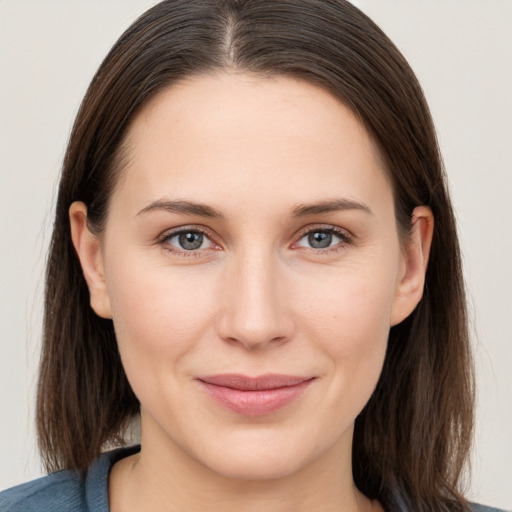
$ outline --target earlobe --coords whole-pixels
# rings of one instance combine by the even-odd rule
[[[91,232],[88,226],[87,219],[87,206],[82,202],[77,202],[72,203],[69,209],[69,215],[72,241],[80,262],[82,269],[90,294],[90,303],[92,308],[99,317],[106,318],[112,318],[110,302],[105,281],[103,259],[99,237]]]
[[[412,227],[409,239],[407,240],[403,249],[403,260],[397,284],[391,315],[391,326],[398,324],[411,314],[421,299],[424,290],[425,278],[433,235],[434,219],[431,209],[425,206],[419,206],[414,209],[412,216]]]

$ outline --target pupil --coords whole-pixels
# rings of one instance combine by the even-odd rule
[[[325,248],[330,246],[332,241],[332,234],[323,232],[314,232],[309,235],[308,240],[312,248]]]
[[[203,240],[203,233],[198,233],[189,232],[187,233],[183,233],[179,235],[179,242],[182,248],[188,250],[192,250],[200,248],[202,244]]]

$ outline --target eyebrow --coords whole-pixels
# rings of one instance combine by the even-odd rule
[[[219,211],[205,204],[181,200],[170,201],[172,200],[158,200],[153,202],[138,212],[137,216],[143,214],[157,210],[162,210],[174,213],[181,213],[195,215],[207,218],[224,219],[224,215]]]
[[[373,213],[369,207],[363,203],[347,199],[333,199],[317,203],[309,204],[300,204],[292,210],[292,217],[301,217],[311,215],[327,213],[333,213],[338,211],[351,210],[358,210],[373,215]]]
[[[207,218],[212,218],[222,220],[226,219],[220,211],[205,204],[182,200],[158,200],[153,202],[138,212],[137,216],[143,214],[157,210],[162,210],[174,213],[181,213],[194,215]],[[293,208],[290,217],[295,218],[318,214],[331,213],[347,210],[357,210],[365,212],[369,214],[373,214],[370,208],[363,203],[347,199],[334,199],[310,204],[300,204]]]

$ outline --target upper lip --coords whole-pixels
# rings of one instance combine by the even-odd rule
[[[212,375],[197,377],[200,381],[217,386],[226,387],[246,391],[253,391],[268,390],[286,387],[291,387],[312,379],[313,377],[296,376],[276,374],[267,374],[255,377],[251,377],[239,374],[220,374],[218,375]]]

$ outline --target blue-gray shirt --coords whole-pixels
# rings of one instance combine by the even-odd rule
[[[110,512],[108,497],[108,478],[110,470],[117,461],[139,451],[140,447],[123,448],[104,453],[90,466],[84,479],[78,473],[71,471],[60,471],[12,488],[0,493],[0,512]]]
[[[0,493],[0,512],[109,512],[108,489],[108,476],[111,468],[119,460],[139,451],[140,447],[136,446],[127,448],[122,448],[102,454],[88,470],[84,480],[78,474],[71,471],[61,471],[12,488]],[[474,504],[473,508],[474,512],[504,512],[497,509]]]

